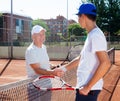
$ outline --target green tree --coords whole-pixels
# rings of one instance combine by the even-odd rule
[[[109,16],[108,14],[110,29],[109,27],[111,34],[112,36],[113,31],[115,33],[119,31],[120,29],[120,22],[119,24],[120,20],[120,0],[109,0],[109,4],[108,2],[109,8]]]
[[[86,35],[86,33],[85,29],[82,29],[78,23],[73,23],[75,24],[71,24],[68,26],[68,30],[69,36],[70,34],[76,36],[81,36]]]
[[[114,34],[120,30],[120,23],[117,22],[120,22],[120,0],[87,0],[95,4],[97,8],[98,17],[97,18],[97,23],[100,28],[104,31],[106,31],[110,32],[111,35],[116,35]]]
[[[47,25],[43,20],[39,19],[36,19],[32,21],[32,26],[37,25],[39,25],[46,29],[46,34],[48,37],[50,32],[48,26]]]
[[[68,34],[71,41],[76,40],[84,41],[86,38],[86,36],[87,34],[85,29],[81,28],[79,24],[77,23],[73,23],[75,24],[70,24],[68,27]],[[79,37],[80,36],[82,37]]]

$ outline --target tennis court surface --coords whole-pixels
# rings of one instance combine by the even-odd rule
[[[0,59],[0,70],[1,74],[0,79],[0,101],[28,101],[29,97],[27,91],[27,86],[28,82],[30,85],[31,80],[27,79],[25,67],[25,60],[21,60],[11,59],[13,60],[7,59]],[[120,98],[120,50],[115,50],[115,59],[114,63],[111,67],[108,73],[105,75],[104,80],[105,81],[104,88],[100,94],[98,98],[98,101],[118,101]],[[52,94],[51,101],[74,101],[75,93],[74,91],[53,91]],[[77,69],[67,72],[63,78],[64,80],[74,86],[75,86],[76,78],[75,71]],[[35,98],[40,96],[44,96],[44,93],[46,93],[46,92],[42,92],[40,95],[39,92],[33,91],[31,95],[31,99],[35,99],[31,101],[36,101]],[[59,64],[63,61],[51,61],[52,64]]]

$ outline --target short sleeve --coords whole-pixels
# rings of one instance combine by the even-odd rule
[[[92,52],[95,53],[98,51],[106,51],[107,49],[107,45],[106,40],[104,36],[99,34],[95,34],[97,35],[92,36]]]
[[[36,52],[33,50],[27,50],[25,56],[27,63],[30,64],[39,63],[39,60],[35,57],[37,57]]]

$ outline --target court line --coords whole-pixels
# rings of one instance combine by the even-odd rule
[[[12,60],[13,59],[9,59],[9,60],[0,73],[0,77],[1,76],[8,66]]]

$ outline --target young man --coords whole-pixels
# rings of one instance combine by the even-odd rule
[[[43,75],[52,75],[59,76],[63,75],[63,71],[59,69],[57,69],[51,70],[50,65],[49,58],[47,53],[46,46],[44,44],[45,38],[45,34],[46,30],[42,27],[38,25],[35,25],[32,29],[31,33],[33,42],[32,41],[31,45],[27,48],[25,56],[26,61],[26,65],[27,73],[29,78],[36,79],[38,76]],[[38,101],[50,101],[50,94],[51,96],[50,92],[47,93],[43,95],[45,96],[41,96],[41,99],[38,99]],[[33,89],[35,89],[34,86]]]
[[[78,88],[83,87],[79,90],[77,90],[76,95],[76,101],[97,101],[97,97],[101,90],[102,90],[103,84],[103,80],[102,78],[105,74],[109,68],[111,64],[107,53],[107,43],[105,37],[103,33],[100,29],[96,24],[96,15],[97,17],[96,9],[95,5],[91,3],[85,3],[87,4],[82,4],[79,8],[79,10],[77,14],[78,16],[78,21],[81,27],[86,29],[88,33],[87,38],[85,42],[85,44],[80,54],[80,57],[78,57],[68,64],[62,67],[63,69],[64,67],[64,71],[69,70],[75,67],[78,67],[77,72],[77,83],[76,87]]]

